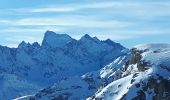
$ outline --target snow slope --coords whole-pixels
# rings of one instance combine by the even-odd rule
[[[110,80],[113,75],[114,72],[121,67],[122,64],[123,66],[128,59],[129,57],[129,54],[126,53],[129,51],[124,51],[120,57],[113,62],[106,66],[100,69],[100,70],[89,72],[81,76],[76,76],[67,78],[59,82],[52,86],[46,88],[40,91],[35,94],[30,96],[30,95],[15,99],[18,100],[27,100],[31,99],[40,100],[68,100],[84,100],[94,94],[97,90],[101,88],[110,81],[113,81],[111,80]],[[128,57],[126,57],[127,55]],[[107,72],[107,76],[106,74]],[[116,72],[115,74],[117,74]],[[115,79],[116,81],[116,78]]]
[[[16,98],[20,96],[27,95],[28,93],[32,94],[36,92],[38,90],[42,88],[43,87],[37,86],[36,85],[31,83],[26,80],[19,77],[13,74],[1,73],[0,74],[0,89],[1,87],[0,96],[0,100],[10,100],[12,98]]]
[[[144,60],[146,60],[146,61],[157,65],[162,64],[169,66],[170,64],[170,55],[169,57],[170,53],[170,44],[146,44],[148,45],[143,45],[137,46],[135,47],[139,50],[146,50],[146,52],[142,54]]]
[[[142,45],[139,45],[132,49],[132,55],[130,60],[134,60],[130,62],[125,71],[122,71],[122,78],[121,78],[110,83],[105,87],[97,92],[96,92],[94,96],[90,98],[87,98],[90,100],[96,98],[94,99],[109,100],[120,100],[118,99],[127,100],[153,100],[151,99],[158,100],[169,100],[170,98],[170,62],[170,45],[168,44],[146,44]],[[141,58],[136,56],[141,55]]]

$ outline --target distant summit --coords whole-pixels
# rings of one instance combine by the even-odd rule
[[[62,47],[68,42],[72,40],[72,39],[69,35],[65,34],[56,34],[55,32],[51,31],[47,31],[45,34],[44,38],[42,42],[42,46],[44,47],[48,47],[53,48]]]

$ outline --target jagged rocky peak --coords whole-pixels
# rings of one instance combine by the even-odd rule
[[[90,40],[94,40],[90,35],[86,34],[85,35],[81,37],[80,41],[85,41]]]
[[[117,43],[111,40],[111,39],[107,39],[103,41],[101,41],[116,48],[120,48],[118,47],[125,48],[119,43]]]
[[[22,41],[18,46],[19,49],[24,49],[29,48],[27,49],[36,48],[40,48],[41,47],[39,43],[37,42],[35,42],[31,44],[29,42],[27,43],[24,41]]]
[[[83,35],[79,41],[80,42],[84,44],[90,45],[92,43],[99,45],[102,43],[101,40],[100,40],[96,37],[91,37],[90,35],[86,34],[84,35]]]
[[[37,42],[35,42],[31,44],[33,45],[31,46],[36,47],[40,47],[40,44]]]
[[[91,38],[91,36],[87,34],[86,34],[81,38]]]
[[[55,48],[60,47],[58,48],[62,47],[70,41],[73,40],[69,35],[65,34],[56,34],[55,32],[51,31],[47,31],[45,34],[44,38],[42,42],[42,46],[44,47],[51,48]]]
[[[18,48],[23,48],[27,47],[31,45],[30,43],[25,43],[27,42],[23,41],[18,45]]]
[[[92,38],[96,40],[96,41],[100,41],[96,36]]]
[[[114,42],[110,39],[108,39],[103,42],[113,45],[116,43]]]

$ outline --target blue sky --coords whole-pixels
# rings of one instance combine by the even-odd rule
[[[37,41],[41,43],[44,34],[46,30],[54,31],[57,33],[66,33],[74,38],[78,39],[84,34],[88,34],[92,36],[97,36],[98,38],[103,40],[109,38],[113,40],[122,44],[127,47],[132,47],[135,45],[143,43],[170,43],[170,0],[47,0],[1,0],[0,5],[0,45],[4,45],[12,47],[15,47],[23,40],[31,43]]]

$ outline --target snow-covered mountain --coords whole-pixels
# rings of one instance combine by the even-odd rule
[[[15,99],[18,100],[32,100],[30,99],[37,100],[84,100],[88,97],[92,96],[97,90],[101,88],[107,84],[109,80],[105,75],[104,77],[104,73],[108,73],[108,74],[115,71],[120,67],[125,64],[124,61],[125,63],[128,59],[129,54],[126,53],[129,51],[124,50],[122,56],[117,59],[113,62],[105,67],[100,69],[100,70],[89,72],[81,76],[76,76],[67,78],[57,83],[52,86],[45,88],[41,90],[37,93],[33,95],[26,96]],[[115,67],[116,66],[118,67]]]
[[[170,100],[170,45],[166,44],[148,44],[146,45],[140,45],[133,48],[132,51],[130,60],[124,65],[120,75],[122,76],[118,79],[113,81],[107,85],[102,89],[98,90],[91,98],[88,98],[88,100],[94,99],[111,100]]]
[[[76,76],[67,78],[59,82],[54,85],[44,89],[36,93],[36,94],[19,98],[16,100],[86,100],[84,99],[91,100],[170,100],[170,44],[147,44],[141,45],[136,46],[129,51],[125,49],[122,54],[110,64],[96,71],[89,72],[81,76]]]
[[[0,70],[2,78],[0,79],[0,83],[3,89],[0,90],[0,100],[7,100],[28,94],[32,94],[33,92],[37,91],[42,88],[52,85],[55,83],[60,83],[64,80],[71,79],[67,77],[75,76],[79,77],[85,73],[98,70],[104,66],[111,62],[119,56],[124,54],[127,49],[121,45],[110,40],[101,41],[95,37],[91,37],[87,34],[83,36],[80,40],[76,40],[72,38],[66,34],[57,34],[51,31],[46,31],[45,35],[41,45],[36,42],[32,44],[24,42],[20,43],[17,48],[11,48],[0,46]],[[12,84],[14,82],[17,84]]]

